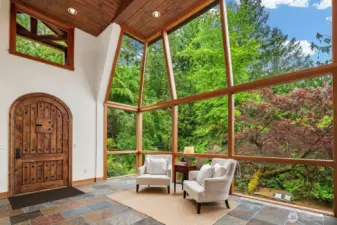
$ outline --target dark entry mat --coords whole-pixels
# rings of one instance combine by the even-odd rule
[[[62,188],[53,190],[30,194],[20,196],[10,197],[9,200],[13,210],[23,208],[29,206],[40,204],[48,202],[62,199],[72,197],[79,195],[85,194],[85,193],[75,188],[71,187],[65,187],[67,188]]]

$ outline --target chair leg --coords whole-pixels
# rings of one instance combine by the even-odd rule
[[[197,213],[200,214],[201,207],[201,203],[197,203]]]
[[[185,190],[184,192],[184,196],[183,194],[184,198],[185,200],[186,198],[186,194],[187,194]]]
[[[136,187],[136,191],[138,194],[139,190],[139,184],[137,184]]]
[[[168,185],[167,188],[168,194],[170,194],[170,185]]]
[[[230,208],[228,200],[225,200],[226,205],[229,210]]]

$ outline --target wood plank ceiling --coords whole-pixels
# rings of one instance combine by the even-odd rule
[[[147,38],[161,30],[163,26],[171,22],[175,19],[205,0],[128,0],[13,0],[11,1],[22,3],[46,13],[47,14],[64,21],[82,30],[95,36],[98,36],[110,23],[115,22],[126,27],[139,35],[140,37]],[[67,9],[71,7],[76,9],[78,13],[76,16],[68,14]],[[158,11],[162,14],[159,18],[155,18],[151,15],[153,11]]]

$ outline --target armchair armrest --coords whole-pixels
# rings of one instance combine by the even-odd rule
[[[146,166],[144,165],[138,168],[138,174],[139,176],[144,175],[146,170]]]
[[[199,171],[195,170],[196,171],[189,171],[189,180],[196,180],[197,176]]]
[[[173,166],[169,165],[167,171],[167,176],[171,178],[172,176],[172,167]]]
[[[205,189],[205,193],[221,193],[227,195],[229,194],[229,191],[231,186],[232,180],[225,178],[221,177],[223,178],[209,178],[205,179],[204,187]]]

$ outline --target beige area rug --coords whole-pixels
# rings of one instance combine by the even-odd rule
[[[183,199],[183,193],[180,188],[177,188],[177,193],[172,195],[173,191],[171,187],[171,195],[167,194],[167,188],[157,187],[142,187],[141,185],[138,195],[135,189],[132,189],[107,196],[111,199],[121,203],[149,216],[166,225],[212,225],[219,219],[230,211],[225,205],[225,203],[207,203],[201,205],[201,214],[197,214],[197,205],[195,201],[189,198]],[[234,200],[229,202],[231,209],[235,208],[237,204]]]

